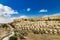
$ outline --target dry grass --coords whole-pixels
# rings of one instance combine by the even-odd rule
[[[44,34],[37,34],[29,33],[27,37],[26,36],[26,40],[60,40],[60,35],[56,35]]]
[[[53,16],[53,17],[42,17],[42,18],[16,19],[16,20],[14,20],[14,22],[11,24],[10,25],[6,25],[7,27],[6,28],[8,29],[6,31],[10,31],[11,28],[14,28],[15,29],[15,33],[16,35],[19,38],[19,40],[21,39],[24,39],[24,40],[60,40],[60,16],[56,16],[56,17]],[[5,33],[5,30],[1,29],[0,31],[1,31],[1,35],[2,35],[2,33]],[[4,29],[5,29],[5,25],[3,27],[4,27]],[[1,30],[3,30],[4,32],[1,31]],[[13,25],[13,26],[10,26],[10,25]],[[6,34],[8,34],[7,32]]]

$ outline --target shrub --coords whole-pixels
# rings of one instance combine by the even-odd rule
[[[28,32],[26,30],[22,30],[20,33],[21,35],[26,36],[28,35]]]
[[[39,30],[35,29],[34,29],[31,31],[35,34],[39,34]]]
[[[17,40],[17,37],[16,36],[12,36],[8,39],[11,40]]]
[[[23,35],[19,35],[19,36],[21,40],[24,39],[25,39]]]

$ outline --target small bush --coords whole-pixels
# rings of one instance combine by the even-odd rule
[[[16,36],[12,36],[8,39],[11,40],[17,40],[17,37]]]
[[[21,38],[19,39],[25,39],[23,35],[18,36]]]
[[[35,34],[39,34],[39,31],[37,30],[33,30],[31,31]]]
[[[20,33],[21,35],[26,36],[28,35],[28,32],[26,30],[22,30]]]

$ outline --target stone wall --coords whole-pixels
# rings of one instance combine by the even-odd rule
[[[14,25],[16,29],[21,30],[26,30],[31,32],[36,31],[37,32],[38,31],[40,33],[53,34],[60,34],[60,22],[58,21],[40,21],[34,22],[26,21],[23,21],[19,22],[14,24]]]

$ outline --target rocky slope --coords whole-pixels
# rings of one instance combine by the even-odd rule
[[[11,23],[3,25],[4,26],[0,28],[3,28],[1,29],[0,30],[6,31],[4,32],[7,32],[5,33],[3,32],[6,37],[6,34],[7,34],[12,30],[10,29],[14,28],[15,36],[17,36],[18,40],[23,39],[29,40],[28,39],[30,38],[26,38],[31,36],[29,36],[31,32],[32,33],[34,33],[30,35],[34,35],[37,34],[40,35],[40,34],[44,36],[43,34],[46,34],[46,36],[49,35],[50,36],[51,35],[60,35],[60,16],[49,16],[47,17],[42,17],[38,18],[40,17],[36,18],[28,18],[24,19],[26,18],[18,19],[13,19],[15,20]],[[3,35],[2,32],[3,31],[1,31],[0,36],[1,34],[0,38],[3,38],[1,36]],[[40,36],[43,38],[41,40],[45,37]],[[40,40],[39,37],[37,38]],[[32,38],[31,40],[33,40]],[[48,38],[47,40],[49,40]],[[7,30],[4,30],[5,29]],[[29,35],[28,36],[28,34],[29,34]],[[38,35],[36,35],[36,36],[37,36]],[[58,37],[59,36],[57,36],[57,37]],[[21,37],[22,37],[22,38],[21,39]],[[54,36],[54,38],[55,38],[55,37]]]

